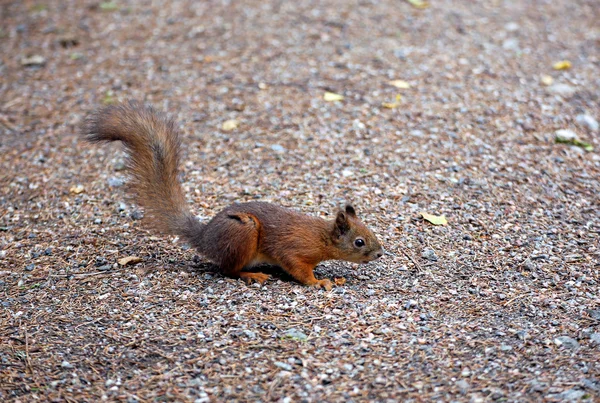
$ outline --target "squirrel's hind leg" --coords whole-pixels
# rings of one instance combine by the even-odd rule
[[[264,273],[243,271],[243,269],[251,264],[258,254],[258,244],[260,224],[257,218],[251,214],[243,213],[234,213],[228,215],[220,225],[226,226],[224,233],[227,235],[222,239],[227,239],[227,245],[222,245],[221,251],[220,268],[223,274],[232,278],[241,278],[247,283],[257,282],[262,284],[268,280],[270,276]]]

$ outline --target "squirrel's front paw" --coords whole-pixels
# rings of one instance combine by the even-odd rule
[[[320,280],[313,286],[318,287],[320,287],[328,291],[330,291],[331,290],[333,285],[331,281],[327,279],[322,279],[324,280]]]

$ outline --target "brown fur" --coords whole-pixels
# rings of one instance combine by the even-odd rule
[[[365,263],[381,257],[383,250],[375,236],[358,218],[352,205],[338,212],[335,219],[330,221],[304,215],[270,203],[254,202],[231,205],[220,212],[206,225],[201,224],[188,210],[178,176],[180,141],[173,121],[149,108],[133,102],[116,106],[110,106],[102,109],[88,119],[83,131],[86,139],[93,142],[122,140],[129,155],[129,168],[138,200],[149,212],[154,226],[162,232],[181,236],[201,253],[219,266],[224,275],[262,283],[268,279],[269,275],[247,271],[252,266],[263,263],[276,264],[301,283],[330,289],[332,285],[329,280],[317,280],[313,273],[315,266],[322,261],[336,259],[359,263]],[[364,242],[364,246],[356,246],[359,238]]]

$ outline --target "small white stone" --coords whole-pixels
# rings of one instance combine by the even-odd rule
[[[595,132],[599,130],[600,126],[598,122],[595,118],[590,115],[586,114],[581,114],[576,117],[576,122],[590,131]]]
[[[567,84],[557,83],[548,87],[548,90],[550,93],[566,97],[570,97],[574,95],[577,90],[576,88]]]
[[[555,137],[557,141],[570,142],[574,140],[578,137],[576,133],[571,130],[567,129],[563,129],[561,130],[557,130],[555,133]]]

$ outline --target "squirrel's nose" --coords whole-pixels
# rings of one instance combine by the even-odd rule
[[[376,260],[377,259],[383,256],[383,251],[381,250],[377,252],[375,256],[376,256]]]

